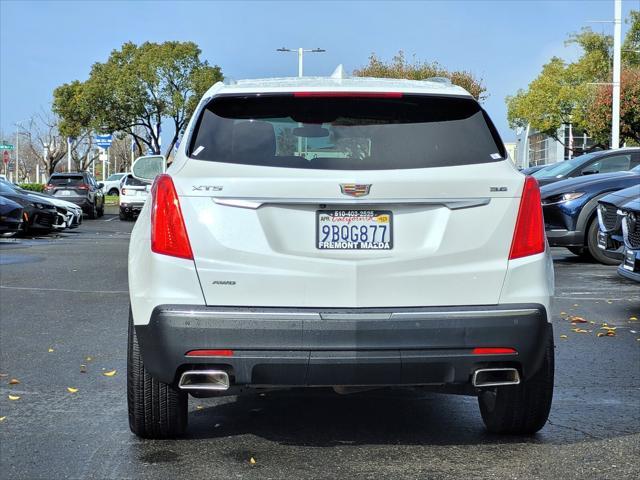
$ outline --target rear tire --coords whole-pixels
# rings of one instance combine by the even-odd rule
[[[111,188],[113,189],[109,190],[108,195],[115,196],[119,196],[119,192],[117,188]]]
[[[619,265],[623,259],[616,259],[608,256],[598,246],[598,236],[599,226],[598,222],[595,218],[590,224],[587,233],[587,247],[590,254],[593,259],[598,262],[605,265]]]
[[[95,203],[93,204],[91,204],[90,209],[88,215],[90,219],[96,219],[97,217],[97,209]]]
[[[120,211],[119,214],[119,219],[122,221],[127,221],[128,219],[127,215],[124,212]]]
[[[97,215],[98,217],[102,217],[104,214],[104,204],[102,207],[97,209]]]
[[[142,438],[155,439],[162,439],[180,436],[186,429],[188,421],[187,413],[188,407],[188,399],[187,394],[168,384],[161,382],[150,375],[144,367],[130,309],[129,316],[127,371],[127,394],[129,423],[131,431]]]
[[[547,421],[552,401],[554,377],[554,345],[552,335],[550,331],[543,362],[538,371],[529,379],[517,385],[489,388],[482,390],[478,397],[482,418],[488,431],[493,433],[510,434],[533,434],[540,430]]]

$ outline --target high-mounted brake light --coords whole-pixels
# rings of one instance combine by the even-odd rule
[[[517,352],[515,349],[506,347],[478,347],[473,349],[472,354],[477,355],[490,355],[511,354],[516,354]]]
[[[178,197],[171,177],[165,173],[156,177],[151,190],[152,199],[151,222],[151,250],[156,253],[192,260],[193,256]]]
[[[544,252],[545,248],[545,234],[540,191],[536,179],[527,175],[522,194],[511,247],[509,258],[511,260]]]
[[[361,98],[402,98],[402,92],[363,92],[341,91],[334,92],[320,91],[309,91],[305,92],[293,92],[294,97],[302,97],[331,98],[338,97]]]

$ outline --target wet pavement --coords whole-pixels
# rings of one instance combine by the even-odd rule
[[[274,393],[236,398],[190,400],[190,427],[186,438],[172,441],[142,441],[129,433],[126,410],[126,334],[128,306],[126,260],[131,224],[109,216],[54,237],[0,240],[0,423],[0,477],[9,479],[94,478],[480,478],[638,478],[640,474],[640,319],[640,290],[640,285],[618,278],[615,268],[584,262],[563,249],[554,249],[557,291],[553,314],[556,345],[556,386],[550,421],[539,434],[529,437],[498,436],[485,433],[475,398],[410,391],[378,391],[342,396],[327,391]],[[613,330],[615,336],[596,336]],[[586,322],[572,325],[577,316]],[[601,329],[603,322],[616,330]],[[8,385],[13,377],[21,383]],[[116,369],[114,376],[103,375]]]

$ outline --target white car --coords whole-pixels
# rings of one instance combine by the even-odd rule
[[[162,438],[183,434],[187,424],[187,395],[234,395],[263,388],[332,387],[339,393],[386,387],[414,387],[477,396],[483,420],[490,432],[533,433],[545,425],[552,400],[554,361],[550,303],[553,292],[553,264],[546,244],[538,183],[516,171],[489,116],[466,90],[442,81],[310,77],[243,81],[212,86],[197,107],[171,166],[155,179],[150,196],[132,232],[129,254],[130,321],[128,359],[128,394],[130,427],[139,437]]]
[[[119,220],[132,220],[138,216],[147,199],[150,186],[150,182],[145,182],[133,177],[130,173],[121,179],[120,187],[119,208]]]
[[[120,188],[121,180],[128,174],[124,172],[119,173],[115,173],[110,175],[106,180],[102,182],[104,186],[102,189],[105,195],[120,195]]]
[[[74,203],[63,200],[51,195],[24,190],[21,191],[35,198],[43,198],[47,200],[55,206],[57,210],[58,219],[53,226],[54,229],[59,230],[66,228],[77,228],[82,223],[83,213],[81,208]]]

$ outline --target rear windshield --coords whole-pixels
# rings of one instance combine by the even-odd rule
[[[131,175],[127,175],[123,181],[123,185],[132,186],[143,186],[150,185],[150,182],[147,182],[137,179]]]
[[[80,175],[58,175],[60,176],[51,177],[49,183],[53,185],[74,186],[80,185],[84,183],[84,178]]]
[[[239,164],[297,168],[352,170],[406,169],[466,165],[498,161],[506,158],[504,147],[491,121],[476,101],[470,98],[421,95],[406,95],[393,97],[359,96],[302,96],[283,95],[219,96],[212,100],[199,116],[188,150],[189,156],[193,159]]]

